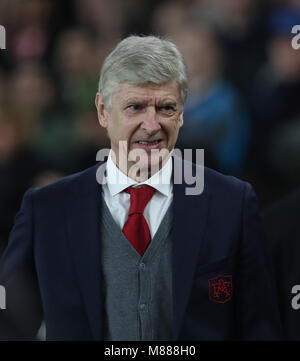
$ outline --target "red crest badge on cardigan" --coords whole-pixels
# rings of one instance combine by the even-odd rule
[[[229,301],[232,297],[232,275],[219,275],[216,277],[208,280],[209,284],[209,299],[214,302],[219,303],[225,303]]]

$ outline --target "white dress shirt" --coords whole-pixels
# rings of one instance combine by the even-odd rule
[[[146,207],[143,214],[148,224],[152,238],[153,238],[165,214],[173,199],[173,188],[171,180],[172,168],[172,162],[171,157],[161,169],[150,178],[143,182],[139,183],[125,175],[115,164],[112,159],[110,151],[108,158],[106,168],[106,176],[107,182],[102,187],[102,195],[117,225],[122,229],[127,220],[130,207],[130,194],[123,191],[130,186],[134,186],[149,185],[156,189],[156,191]]]

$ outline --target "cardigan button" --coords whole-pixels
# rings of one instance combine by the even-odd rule
[[[141,262],[139,265],[140,270],[141,269],[145,269],[146,267],[145,263]]]
[[[146,304],[145,303],[141,303],[139,306],[140,310],[145,310],[146,308]]]

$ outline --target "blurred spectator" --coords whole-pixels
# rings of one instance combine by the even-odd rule
[[[59,107],[56,101],[56,92],[53,83],[44,68],[35,63],[24,63],[17,68],[13,76],[9,85],[9,94],[10,104],[18,109],[22,109],[22,121],[27,123],[31,130],[29,142],[30,141],[32,146],[44,164],[52,168],[56,168],[63,172],[68,170],[68,158],[70,154],[73,143],[72,134],[72,128],[68,116]]]
[[[153,13],[152,18],[152,31],[158,34],[171,37],[176,34],[184,27],[189,23],[191,19],[190,8],[189,4],[183,1],[167,1],[160,4],[156,7]]]
[[[52,4],[49,0],[29,0],[25,2],[20,2],[20,5],[17,30],[14,36],[12,43],[13,50],[12,54],[16,62],[27,60],[32,60],[43,57],[46,52],[50,40],[49,21],[51,16]]]
[[[296,119],[284,122],[275,129],[272,133],[267,151],[267,159],[270,170],[275,174],[276,178],[281,180],[286,189],[291,189],[300,185],[300,112],[299,117]]]
[[[19,208],[22,197],[25,191],[31,186],[36,175],[42,170],[42,166],[28,146],[28,137],[30,133],[30,129],[28,129],[27,124],[22,121],[21,113],[16,112],[15,110],[2,107],[0,110],[0,216],[0,254],[6,245],[8,235],[13,224],[14,217]]]
[[[261,65],[265,58],[265,53],[264,48],[266,40],[265,21],[264,17],[266,10],[265,2],[257,0],[199,0],[193,10],[193,15],[199,23],[209,24],[213,27],[221,42],[224,50],[224,72],[226,76],[243,94],[247,95],[258,67]]]
[[[76,17],[79,24],[88,28],[95,30],[99,37],[112,39],[115,43],[122,37],[123,33],[123,24],[125,19],[122,13],[122,0],[116,0],[112,1],[110,0],[75,0]]]
[[[94,97],[97,90],[98,78],[97,74],[99,73],[101,64],[99,59],[94,55],[98,53],[97,48],[98,44],[89,32],[82,28],[75,28],[64,32],[59,40],[56,51],[56,55],[54,59],[54,65],[59,83],[60,98],[63,102],[71,111],[85,109],[94,107]]]
[[[292,307],[292,299],[296,296],[292,291],[293,286],[300,284],[300,270],[299,266],[300,238],[299,220],[300,208],[300,188],[265,208],[263,220],[268,242],[268,250],[272,257],[273,268],[276,284],[284,338],[288,340],[300,340],[300,314],[299,310]]]
[[[270,191],[270,198],[275,197],[270,188],[275,188],[277,182],[277,188],[286,191],[282,184],[278,184],[274,168],[270,162],[271,158],[276,159],[277,155],[272,156],[270,153],[275,135],[289,119],[295,119],[300,113],[300,100],[299,96],[300,92],[300,60],[299,51],[292,48],[291,43],[292,36],[291,31],[294,24],[300,24],[300,7],[285,7],[277,9],[270,17],[269,21],[270,31],[270,39],[268,45],[268,58],[266,64],[261,68],[257,74],[252,96],[252,101],[254,120],[254,135],[251,154],[252,154],[252,165],[256,172],[267,183],[262,192],[266,195]]]
[[[28,62],[18,66],[7,84],[8,86],[9,100],[12,106],[22,110],[22,116],[33,124],[39,120],[50,108],[54,104],[55,98],[54,100],[55,93],[54,86],[47,74],[44,68],[41,67],[38,63]]]
[[[51,24],[53,9],[53,3],[49,0],[33,0],[21,1],[11,0],[13,1],[6,2],[4,19],[8,30],[8,48],[11,56],[11,60],[16,64],[25,61],[31,61],[44,60],[53,35]]]
[[[73,0],[66,0],[62,2],[51,0],[1,0],[0,5],[0,23],[6,27],[7,31],[7,51],[0,56],[0,62],[13,71],[13,67],[25,61],[34,61],[49,65],[51,61],[51,57],[57,34],[65,27],[73,23]]]
[[[126,34],[146,34],[153,33],[153,29],[151,27],[152,18],[153,14],[156,10],[158,8],[166,2],[166,0],[150,0],[146,1],[134,0],[127,0],[122,2],[122,15],[124,19],[124,29]],[[167,22],[172,16],[167,15],[164,20]],[[176,0],[172,0],[173,3],[177,2]],[[184,0],[180,0],[179,2],[184,2]]]
[[[188,66],[190,81],[190,92],[184,109],[184,128],[179,137],[179,144],[186,148],[204,148],[206,152],[206,165],[216,168],[224,172],[239,175],[244,171],[249,142],[251,134],[251,123],[247,112],[237,92],[231,84],[223,78],[222,59],[222,51],[212,31],[203,27],[190,25],[180,29],[173,38],[183,53]]]

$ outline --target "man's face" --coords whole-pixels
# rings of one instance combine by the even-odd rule
[[[165,149],[169,152],[173,151],[178,135],[179,129],[183,123],[183,108],[176,81],[171,81],[162,85],[150,84],[146,86],[137,86],[126,84],[121,84],[112,96],[111,109],[106,109],[101,100],[101,95],[97,93],[96,99],[99,121],[102,126],[107,129],[111,143],[111,147],[117,157],[116,162],[120,169],[124,171],[124,167],[118,162],[119,146],[120,141],[126,141],[126,149],[121,148],[120,152],[129,152],[136,149],[143,149],[147,154],[147,162],[148,170],[155,160],[151,155],[151,150],[154,149],[160,150]],[[135,162],[133,159],[126,162],[128,171]]]

